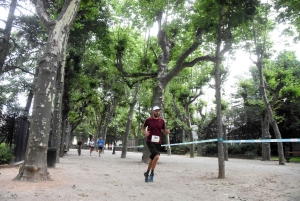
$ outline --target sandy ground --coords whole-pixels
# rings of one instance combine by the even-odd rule
[[[277,165],[278,161],[271,161],[265,162],[257,160],[230,159],[225,164],[226,179],[218,179],[218,162],[217,158],[200,157],[194,158],[190,158],[187,156],[179,156],[175,155],[169,156],[162,154],[156,167],[154,181],[153,183],[145,183],[143,175],[148,166],[141,162],[142,153],[138,153],[128,152],[125,159],[120,158],[121,152],[117,151],[114,156],[110,150],[105,150],[105,152],[100,158],[95,151],[90,157],[88,150],[82,150],[82,155],[78,156],[75,149],[71,149],[66,156],[62,158],[55,168],[49,168],[49,173],[54,181],[32,182],[11,181],[18,173],[18,167],[6,168],[0,168],[0,201],[14,200],[31,201],[39,200],[62,201],[78,201],[83,200],[91,201],[95,200],[140,201],[148,200],[157,201],[192,201],[196,200],[219,201],[233,200],[254,201],[300,201],[300,164],[288,163],[284,166]]]

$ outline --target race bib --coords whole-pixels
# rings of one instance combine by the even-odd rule
[[[159,142],[160,141],[160,137],[155,135],[152,135],[151,142]]]

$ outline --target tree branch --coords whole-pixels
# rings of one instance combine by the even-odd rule
[[[41,0],[32,0],[33,4],[35,5],[36,11],[41,21],[48,30],[55,24],[55,21],[51,20],[45,9],[44,2]]]
[[[201,61],[208,61],[215,62],[216,60],[216,58],[212,56],[208,55],[204,56],[203,56],[196,58],[193,60],[192,61],[183,63],[181,69],[185,68],[186,67],[192,67],[197,63]]]

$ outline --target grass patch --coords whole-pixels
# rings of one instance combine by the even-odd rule
[[[290,158],[289,162],[290,161],[291,162],[300,163],[300,156],[298,157],[294,157]],[[279,157],[277,156],[275,156],[270,158],[272,159],[270,160],[274,161],[278,161],[279,159]]]

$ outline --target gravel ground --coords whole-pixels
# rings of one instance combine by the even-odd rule
[[[154,181],[153,183],[145,183],[143,175],[147,168],[147,164],[141,163],[142,153],[128,152],[125,159],[120,158],[121,152],[117,151],[114,156],[110,150],[106,150],[100,157],[94,151],[91,157],[88,150],[82,150],[82,155],[78,156],[75,149],[71,149],[66,156],[60,159],[60,163],[56,164],[56,168],[47,168],[53,181],[31,182],[11,181],[18,173],[19,167],[4,168],[0,168],[0,201],[14,200],[31,201],[39,200],[62,201],[76,200],[81,201],[105,200],[128,201],[154,200],[167,201],[192,201],[196,200],[215,201],[239,200],[248,201],[300,201],[300,164],[294,163],[287,163],[283,166],[279,166],[277,161],[268,161],[236,159],[231,159],[225,162],[225,179],[218,179],[218,159],[206,157],[189,158],[189,156],[181,156],[175,155],[169,156],[162,154],[156,167]]]

